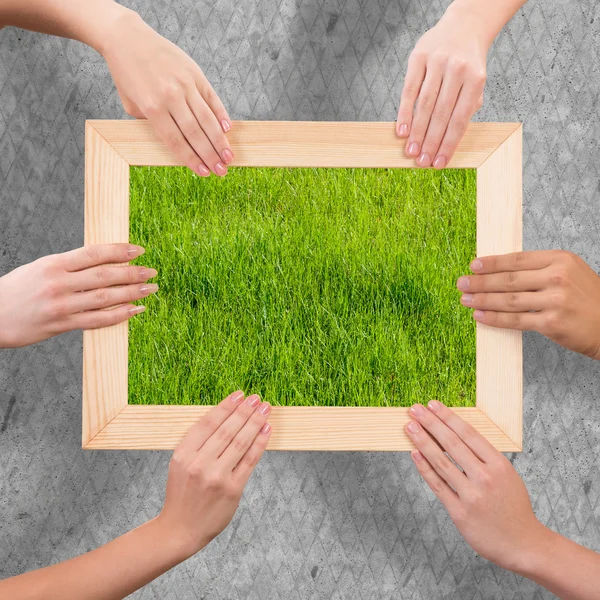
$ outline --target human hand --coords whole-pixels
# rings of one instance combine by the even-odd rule
[[[272,429],[267,421],[271,408],[267,402],[261,403],[258,395],[250,395],[244,402],[244,395],[240,390],[229,396],[193,426],[174,452],[170,463],[164,507],[158,519],[179,542],[186,556],[191,556],[205,546],[229,524],[238,506],[244,488],[254,468],[264,452]]]
[[[463,276],[458,279],[457,287],[464,292],[460,300],[464,306],[476,309],[472,315],[478,322],[494,327],[536,331],[565,347],[595,359],[600,359],[600,277],[578,256],[570,252],[559,250],[524,252],[475,259],[470,265],[475,276]]]
[[[155,270],[137,266],[118,266],[114,263],[125,263],[143,254],[144,248],[127,244],[88,246],[61,254],[47,256],[20,267],[0,278],[0,347],[20,347],[33,344],[64,332],[77,329],[95,329],[120,323],[143,311],[143,306],[128,304],[157,291],[158,285],[144,283],[157,274]],[[100,309],[121,305],[110,310]]]
[[[471,426],[442,404],[432,400],[426,408],[417,404],[410,409],[411,421],[407,424],[406,431],[416,447],[411,455],[422,477],[447,510],[457,528],[466,541],[478,554],[504,568],[522,573],[533,562],[548,531],[535,517],[525,485],[508,460]]]
[[[135,118],[147,118],[170,150],[188,167],[199,176],[209,176],[211,171],[220,176],[227,175],[227,166],[233,159],[233,154],[225,134],[231,129],[231,121],[222,103],[198,65],[182,50],[158,34],[135,13],[128,10],[112,26],[112,30],[98,49],[104,56],[126,112]]]
[[[397,134],[406,140],[405,152],[415,158],[418,166],[442,169],[448,165],[475,112],[481,108],[486,77],[486,59],[491,40],[485,34],[487,27],[479,18],[468,12],[461,11],[452,4],[437,25],[425,33],[417,43],[409,58],[397,120]]]

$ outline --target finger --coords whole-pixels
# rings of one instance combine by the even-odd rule
[[[266,422],[268,418],[271,408],[267,402],[263,402],[251,416],[224,451],[219,460],[228,470],[233,470],[250,448],[259,433]]]
[[[413,53],[410,57],[408,63],[408,67],[401,95],[400,103],[397,120],[397,133],[400,137],[404,138],[408,137],[411,127],[415,103],[421,88],[425,74],[425,59],[422,55]]]
[[[511,293],[486,293],[472,294],[466,293],[461,296],[461,304],[467,307],[483,310],[488,310],[504,312],[519,312],[538,311],[550,307],[551,301],[544,293],[536,292],[515,292]]]
[[[442,448],[467,474],[467,476],[473,476],[481,470],[481,463],[464,442],[458,437],[454,431],[450,428],[433,413],[421,405],[417,404],[410,408],[411,417],[420,423],[438,443]]]
[[[460,277],[457,281],[457,286],[460,291],[471,293],[496,292],[512,292],[537,291],[544,288],[548,282],[547,274],[540,270],[529,271],[508,272]]]
[[[475,310],[472,317],[478,322],[492,327],[517,330],[530,330],[540,332],[544,327],[545,319],[542,313],[506,313],[500,312]]]
[[[182,97],[181,100],[171,107],[171,114],[187,141],[191,146],[195,153],[210,170],[216,174],[221,176],[227,173],[226,167],[208,138],[203,128],[203,123],[201,124],[185,100]],[[209,112],[206,106],[206,111]]]
[[[145,251],[142,247],[125,243],[111,244],[89,245],[57,255],[57,259],[62,267],[66,270],[72,272],[90,268],[98,265],[111,264],[126,263],[145,253]]]
[[[435,105],[423,144],[419,158],[417,163],[422,167],[429,167],[432,163],[437,154],[440,144],[448,126],[449,121],[458,98],[462,83],[462,74],[453,63],[448,65],[437,100]]]
[[[226,136],[214,113],[203,98],[199,93],[195,86],[188,97],[188,104],[195,119],[198,125],[203,130],[206,139],[211,146],[213,152],[210,156],[216,156],[217,160],[214,164],[209,158],[201,154],[206,164],[214,170],[217,168],[216,164],[220,162],[224,167],[233,161],[233,154]]]
[[[458,436],[482,462],[488,463],[500,454],[485,437],[476,430],[468,423],[462,419],[453,411],[440,402],[433,400],[428,403],[428,409],[432,412],[451,429],[455,432]]]
[[[201,73],[196,79],[196,85],[199,92],[206,103],[214,115],[222,130],[225,133],[231,130],[232,122],[222,102],[217,94],[204,75]]]
[[[127,286],[107,288],[102,288],[91,291],[76,293],[70,296],[68,303],[68,310],[70,314],[86,311],[108,308],[138,300],[158,291],[158,285],[154,284],[141,285],[137,284]]]
[[[182,132],[171,114],[165,111],[160,111],[151,115],[150,119],[158,134],[172,153],[176,155],[179,160],[191,170],[202,178],[210,175],[210,170],[192,147]],[[187,112],[191,115],[189,108]]]
[[[264,452],[271,434],[271,427],[269,423],[265,423],[259,433],[255,438],[251,446],[235,468],[233,472],[233,476],[240,485],[245,486],[251,474],[258,463]]]
[[[427,65],[426,74],[418,97],[416,110],[413,120],[408,140],[406,146],[406,153],[412,157],[418,157],[421,151],[422,145],[430,120],[432,112],[439,94],[440,88],[442,81],[442,69],[440,63],[432,63]]]
[[[442,503],[449,513],[452,513],[458,509],[460,500],[455,491],[451,489],[448,485],[436,472],[431,465],[419,450],[415,450],[411,452],[411,456],[416,466],[418,471],[435,495]]]
[[[206,458],[215,459],[221,456],[222,454],[256,410],[260,403],[260,399],[258,395],[254,394],[246,398],[244,402],[240,403],[236,410],[228,417],[210,437],[201,448],[199,452]]]
[[[158,272],[154,269],[141,266],[120,266],[108,265],[102,266],[94,267],[70,274],[66,283],[69,291],[86,291],[118,285],[123,285],[141,283],[156,276]]]
[[[64,331],[77,330],[75,329],[90,330],[104,328],[118,324],[127,320],[139,313],[144,312],[145,306],[126,304],[110,310],[96,310],[73,314],[65,322],[65,327]]]
[[[512,253],[501,255],[481,257],[475,259],[471,262],[470,267],[472,271],[478,274],[487,274],[503,272],[510,272],[528,270],[537,270],[545,268],[552,264],[557,255],[555,251],[550,250],[548,251],[529,251]]]
[[[471,118],[478,108],[478,100],[481,95],[483,84],[476,84],[467,82],[462,88],[460,92],[443,138],[434,160],[434,167],[439,169],[443,168],[449,163],[455,152],[468,127]]]
[[[178,449],[185,453],[198,451],[212,435],[238,407],[244,398],[244,393],[239,390],[229,395],[217,405],[212,408],[207,414],[196,422],[190,429],[179,444]]]
[[[417,421],[410,421],[407,425],[406,429],[407,433],[417,448],[424,456],[439,476],[455,490],[460,495],[464,490],[467,480],[466,475],[453,463],[439,446]]]

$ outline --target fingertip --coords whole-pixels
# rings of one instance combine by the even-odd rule
[[[229,396],[229,399],[233,405],[237,405],[240,404],[244,397],[244,395],[243,391],[239,390],[236,391]]]
[[[265,435],[271,434],[270,433],[272,428],[271,427],[270,423],[266,422],[263,426],[260,431],[260,434]]]
[[[221,126],[224,133],[228,133],[231,129],[232,128],[232,124],[230,120],[225,118],[221,120]]]
[[[417,463],[418,463],[422,462],[423,458],[423,456],[421,452],[418,450],[416,449],[411,452],[411,456],[413,460]]]
[[[475,258],[470,264],[470,269],[474,272],[478,272],[482,271],[484,266],[482,260],[478,258]]]
[[[440,411],[443,406],[444,405],[440,402],[436,400],[432,400],[428,402],[428,407],[432,412],[437,413]]]
[[[131,316],[142,313],[147,309],[144,305],[132,305],[128,310],[128,314]]]
[[[402,138],[404,138],[408,137],[409,132],[407,123],[402,122],[404,123],[398,123],[397,126],[397,135]]]
[[[478,309],[473,312],[473,318],[478,321],[480,321],[484,319],[485,315],[484,311]]]

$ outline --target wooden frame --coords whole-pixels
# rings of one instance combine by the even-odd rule
[[[85,449],[173,449],[192,424],[210,408],[205,406],[152,406],[128,405],[128,327],[127,323],[84,333],[82,444]],[[254,122],[235,122],[228,136],[235,156],[234,166],[307,167],[363,167],[414,168],[414,159],[407,157],[391,123]],[[87,121],[85,147],[85,244],[127,242],[129,238],[129,165],[177,165],[181,164],[163,144],[148,121]],[[522,237],[522,126],[514,123],[471,123],[449,167],[477,169],[477,252],[478,256],[521,251]],[[408,408],[348,407],[274,407],[271,418],[273,430],[268,448],[280,450],[409,450],[413,447],[403,428],[409,419]],[[476,407],[453,409],[502,451],[522,451],[522,340],[520,332],[490,328],[477,323]]]

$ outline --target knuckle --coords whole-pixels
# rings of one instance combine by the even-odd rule
[[[172,152],[179,153],[183,149],[184,145],[184,139],[177,133],[172,133],[167,136],[166,141],[167,145],[174,151]]]
[[[440,473],[447,473],[451,465],[450,461],[446,455],[444,453],[433,460],[433,466],[436,471]]]
[[[206,103],[209,104],[213,103],[217,98],[216,94],[213,88],[212,88],[209,84],[203,92],[202,95]]]
[[[552,334],[558,331],[560,320],[559,315],[554,311],[550,311],[545,314],[543,321],[543,328],[544,332]]]
[[[252,469],[258,464],[259,456],[257,452],[249,452],[251,451],[247,452],[243,459],[243,461],[246,465]]]
[[[485,83],[487,78],[486,71],[485,69],[477,69],[479,70],[474,70],[470,75],[470,76],[477,85],[482,87]]]
[[[236,452],[240,453],[244,452],[247,448],[248,444],[246,439],[240,436],[236,436],[233,440],[231,444],[231,445]]]
[[[566,307],[568,304],[567,300],[567,296],[564,290],[561,290],[552,292],[550,298],[550,302],[552,307],[560,309]]]
[[[464,59],[453,57],[448,62],[448,69],[451,73],[456,74],[461,74],[465,72],[467,65],[467,61]]]
[[[85,246],[84,250],[87,257],[90,261],[95,261],[99,260],[100,254],[100,253],[99,249],[97,245],[88,245],[90,246]]]
[[[60,295],[61,289],[61,284],[56,278],[52,278],[44,284],[43,289],[43,294],[46,298],[51,299],[55,299]]]
[[[155,98],[150,98],[143,104],[142,108],[143,112],[146,117],[151,118],[157,115],[162,110],[162,106],[160,102]]]
[[[109,273],[107,268],[100,268],[95,271],[96,280],[97,279],[100,284],[104,284],[108,283],[109,277]]]
[[[470,121],[470,116],[464,113],[460,112],[453,115],[453,120],[456,126],[460,129],[466,129]]]
[[[203,482],[207,490],[215,492],[219,492],[223,490],[225,486],[225,482],[224,479],[220,473],[216,471],[210,471],[204,475]]]
[[[435,101],[435,96],[429,92],[419,96],[418,103],[420,109],[425,111],[429,111],[433,108]]]
[[[554,269],[554,271],[550,279],[550,283],[554,286],[558,287],[562,287],[566,285],[568,281],[568,269],[564,265],[560,265]]]
[[[510,289],[515,287],[518,283],[520,278],[519,277],[518,273],[514,272],[507,272],[504,276],[506,286]]]
[[[181,93],[181,89],[180,85],[176,82],[170,82],[163,84],[161,95],[168,103],[178,98]]]
[[[509,293],[511,294],[506,294],[505,298],[506,306],[509,308],[513,309],[518,307],[519,305],[520,295],[516,293]]]
[[[57,320],[66,315],[67,312],[65,303],[59,301],[53,300],[47,306],[46,312],[46,316],[51,320]]]
[[[559,259],[561,263],[567,267],[574,267],[577,262],[579,257],[575,254],[573,252],[564,250],[559,250]]]
[[[230,429],[226,427],[220,427],[216,432],[217,439],[222,442],[228,442],[231,440],[232,436]]]
[[[451,113],[451,107],[447,106],[443,104],[437,104],[432,116],[433,120],[438,123],[445,123],[449,120]]]
[[[104,305],[108,303],[109,299],[108,291],[105,289],[99,289],[94,292],[94,299],[96,303],[100,305]]]
[[[94,315],[90,320],[88,325],[87,325],[86,329],[98,329],[104,327],[108,325],[107,317],[103,315]]]
[[[518,266],[522,265],[526,260],[527,258],[527,253],[523,251],[522,251],[515,253],[515,254],[513,259],[515,264]]]
[[[510,328],[517,329],[521,326],[522,320],[522,316],[518,313],[512,313],[507,316],[508,321],[508,325]]]
[[[179,448],[176,448],[173,453],[171,459],[171,463],[176,466],[182,466],[185,462],[185,452]]]

